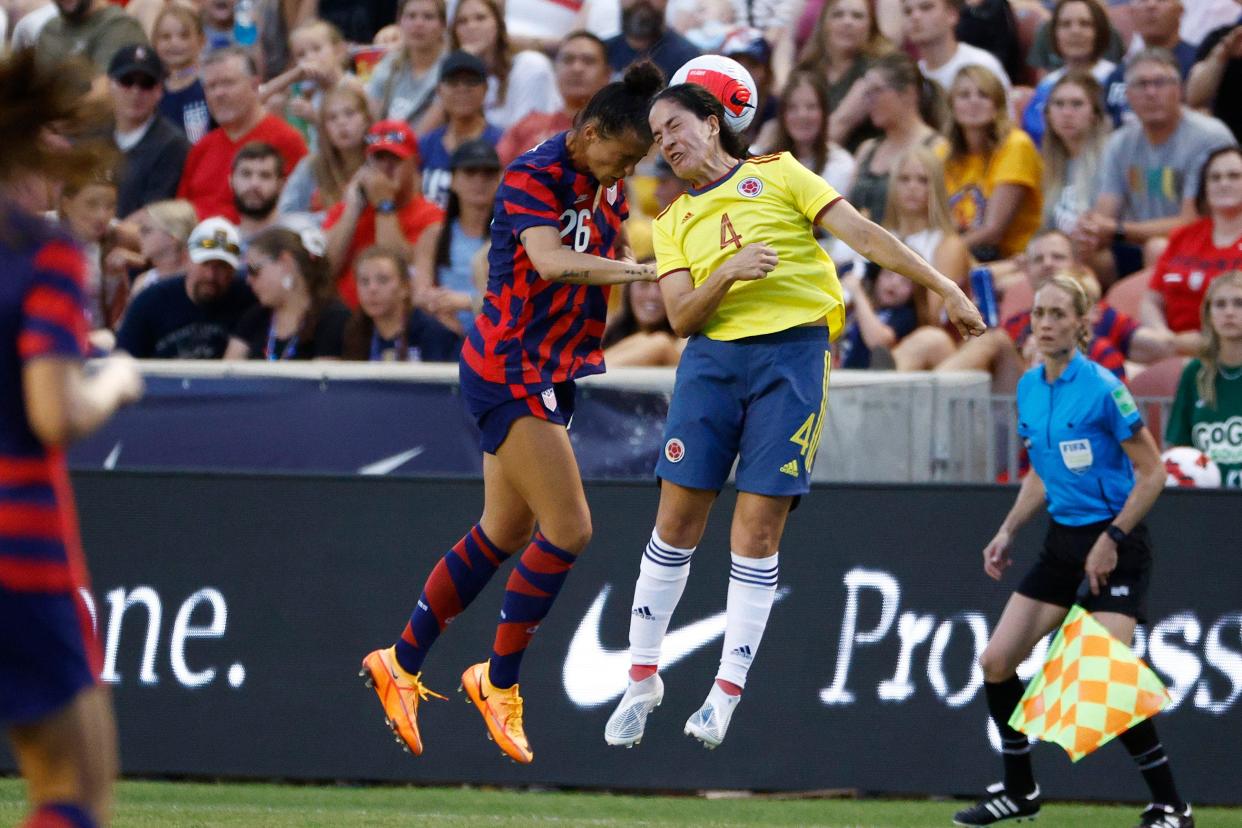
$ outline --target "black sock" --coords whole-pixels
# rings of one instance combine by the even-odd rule
[[[1187,805],[1180,797],[1176,788],[1168,757],[1158,737],[1154,723],[1151,719],[1147,719],[1120,735],[1120,739],[1138,766],[1151,792],[1154,803],[1171,806],[1181,813]]]
[[[1000,733],[1004,765],[1004,782],[1006,790],[1011,795],[1024,796],[1034,792],[1035,784],[1030,756],[1030,744],[1027,736],[1011,727],[1009,721],[1024,692],[1024,685],[1016,675],[1004,681],[995,683],[985,681],[984,688],[990,714]]]

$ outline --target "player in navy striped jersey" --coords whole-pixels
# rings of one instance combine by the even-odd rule
[[[431,693],[420,680],[424,657],[444,627],[474,599],[505,559],[522,552],[508,581],[490,660],[468,667],[461,684],[482,715],[491,737],[515,762],[528,763],[534,758],[522,722],[523,702],[517,685],[521,657],[591,535],[591,520],[578,469],[565,429],[573,412],[575,378],[604,371],[601,343],[610,284],[655,280],[655,266],[633,264],[620,230],[628,213],[622,182],[653,143],[646,115],[650,99],[664,83],[657,67],[645,62],[628,69],[623,80],[607,85],[583,108],[573,129],[551,138],[516,159],[503,174],[492,224],[488,288],[480,315],[464,347],[460,363],[462,397],[479,427],[484,458],[485,501],[481,520],[434,566],[408,624],[393,647],[374,651],[364,659],[362,672],[379,696],[395,735],[415,755],[422,751],[416,709]]]
[[[71,180],[90,170],[90,153],[63,147],[44,130],[73,126],[77,110],[72,75],[37,72],[32,52],[21,52],[0,64],[0,211],[0,405],[0,713],[26,780],[33,812],[26,825],[85,828],[106,823],[117,761],[115,728],[107,689],[97,683],[102,659],[81,592],[89,587],[62,447],[98,428],[121,405],[139,398],[143,384],[132,358],[109,358],[88,375],[83,368],[87,329],[83,300],[86,261],[77,246],[37,214],[46,206],[30,196],[52,171]]]

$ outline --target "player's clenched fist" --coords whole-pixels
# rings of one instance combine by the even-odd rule
[[[755,280],[763,278],[778,265],[778,257],[775,249],[765,243],[753,243],[747,245],[729,259],[725,266],[731,279],[736,280]]]

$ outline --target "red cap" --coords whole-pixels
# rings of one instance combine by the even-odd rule
[[[418,150],[416,138],[411,128],[404,120],[380,120],[371,126],[365,138],[366,152],[369,156],[382,151],[391,153],[402,159],[418,158]]]

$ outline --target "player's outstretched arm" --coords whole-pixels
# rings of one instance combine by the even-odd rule
[[[762,279],[778,265],[777,251],[764,243],[751,243],[732,255],[703,282],[695,287],[690,271],[684,269],[665,274],[661,282],[661,290],[670,324],[677,336],[687,337],[701,330],[711,317],[735,282]]]
[[[656,269],[654,264],[636,264],[628,261],[608,259],[567,249],[562,243],[559,232],[554,226],[536,226],[521,233],[521,241],[533,265],[544,280],[572,284],[605,285],[656,280]]]
[[[23,367],[23,384],[27,416],[33,432],[45,445],[60,446],[89,435],[105,423],[120,406],[137,401],[143,394],[144,384],[135,360],[124,353],[102,359],[90,373],[79,360],[56,357],[39,358],[28,363]]]
[[[942,298],[951,321],[964,336],[979,336],[987,329],[978,310],[965,294],[952,280],[940,273],[885,229],[866,218],[844,199],[838,199],[821,216],[819,224],[867,259],[887,269],[900,274],[933,291]]]

